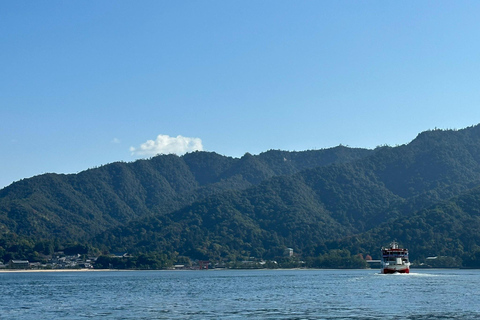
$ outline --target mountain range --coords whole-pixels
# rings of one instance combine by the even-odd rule
[[[252,258],[271,259],[281,256],[286,248],[292,248],[296,257],[313,259],[340,252],[345,256],[363,254],[378,258],[380,248],[393,240],[411,249],[411,259],[420,262],[433,255],[445,265],[472,267],[480,266],[480,155],[480,124],[460,130],[429,130],[421,133],[410,143],[394,147],[382,146],[372,150],[342,146],[326,149],[295,152],[272,150],[256,155],[246,154],[240,158],[227,157],[211,152],[193,152],[182,156],[162,155],[129,163],[117,162],[73,174],[44,174],[16,182],[0,191],[0,259],[37,257],[60,248],[88,248],[103,252],[128,252],[132,254],[164,254],[171,258],[208,259],[215,261],[239,261]]]

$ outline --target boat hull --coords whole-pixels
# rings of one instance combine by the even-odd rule
[[[396,267],[388,267],[382,268],[382,274],[386,274],[403,273],[408,274],[409,272],[409,268],[404,266],[400,266]]]

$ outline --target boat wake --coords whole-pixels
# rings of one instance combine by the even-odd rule
[[[396,272],[394,273],[388,274],[376,273],[375,275],[381,276],[385,276],[389,277],[393,276],[410,277],[435,277],[440,276],[436,274],[422,273],[416,273],[412,272],[408,273],[402,273]]]
[[[406,274],[407,276],[418,277],[436,277],[440,276],[437,274],[421,273],[414,273],[410,272],[412,273]]]

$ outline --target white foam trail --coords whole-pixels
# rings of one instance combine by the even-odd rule
[[[435,277],[439,276],[438,274],[420,273],[400,273],[396,272],[398,273],[388,274],[377,273],[374,275],[387,276],[397,276],[414,277]]]

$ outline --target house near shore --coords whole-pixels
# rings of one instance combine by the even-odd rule
[[[28,260],[11,260],[9,263],[9,268],[12,269],[28,269],[30,268],[30,264]]]

